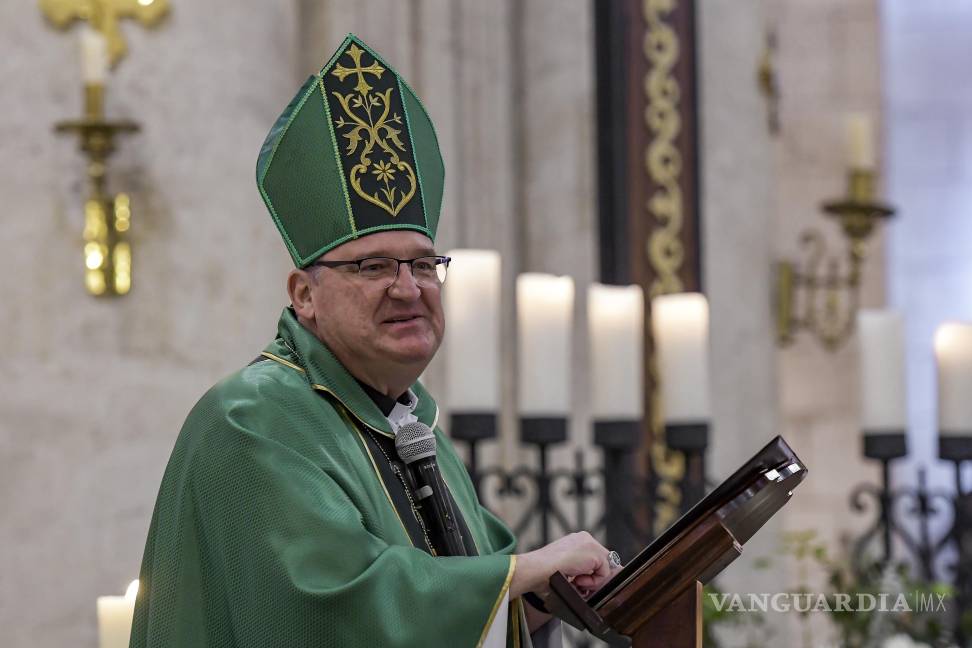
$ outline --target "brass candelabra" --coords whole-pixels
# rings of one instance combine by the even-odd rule
[[[55,132],[78,134],[79,148],[87,157],[88,194],[84,206],[84,268],[85,286],[90,294],[98,296],[114,296],[128,294],[132,285],[132,252],[128,236],[131,224],[132,210],[128,195],[121,193],[112,196],[107,189],[107,162],[115,147],[116,136],[137,132],[140,126],[131,120],[108,121],[104,115],[104,84],[89,83],[84,86],[84,114],[81,119],[58,122],[55,126]]]
[[[120,193],[113,196],[108,192],[107,162],[115,148],[115,137],[139,131],[139,125],[129,120],[108,121],[104,111],[105,81],[110,68],[124,58],[127,48],[119,23],[127,19],[136,20],[146,27],[154,27],[165,17],[169,9],[169,0],[39,0],[38,5],[43,16],[55,28],[64,31],[80,21],[88,31],[81,33],[84,104],[82,119],[63,121],[55,124],[55,132],[77,134],[79,147],[87,158],[88,191],[84,206],[83,250],[85,286],[89,293],[98,296],[126,295],[132,288],[132,248],[128,238],[131,226],[132,208],[128,194]]]
[[[871,169],[853,169],[848,173],[847,196],[841,199],[827,202],[822,205],[823,212],[837,220],[848,242],[847,273],[841,273],[839,259],[828,256],[823,236],[816,230],[805,231],[801,236],[801,247],[806,253],[805,259],[799,266],[790,260],[777,263],[776,290],[777,338],[781,347],[792,343],[801,329],[815,336],[826,349],[834,350],[840,347],[854,331],[859,302],[862,267],[866,257],[866,243],[877,224],[894,214],[894,209],[876,198],[876,174]]]

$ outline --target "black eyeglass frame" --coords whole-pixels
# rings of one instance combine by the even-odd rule
[[[364,262],[378,259],[382,260],[395,261],[397,265],[395,273],[391,277],[391,284],[397,279],[400,268],[403,263],[408,265],[414,278],[415,276],[413,262],[425,259],[435,259],[435,266],[441,265],[445,265],[447,270],[452,258],[448,256],[436,255],[425,255],[410,259],[400,259],[392,257],[376,256],[366,257],[354,260],[335,260],[331,261],[321,260],[316,261],[308,265],[307,268],[318,266],[332,268],[336,268],[348,265],[357,265],[359,275],[361,271],[361,267]],[[437,282],[440,285],[445,282],[443,278]]]

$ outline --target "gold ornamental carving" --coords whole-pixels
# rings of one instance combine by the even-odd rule
[[[113,67],[127,54],[127,46],[119,26],[121,19],[135,19],[146,27],[152,27],[158,24],[169,10],[169,0],[39,0],[40,9],[46,18],[55,26],[64,30],[76,20],[86,21],[95,29],[106,37],[109,61]]]
[[[644,160],[647,174],[658,189],[649,197],[646,206],[647,212],[659,227],[652,229],[648,244],[647,254],[656,276],[649,290],[650,297],[685,290],[677,272],[684,261],[684,248],[679,237],[684,219],[683,199],[679,181],[682,170],[682,158],[676,146],[676,139],[682,128],[679,112],[680,88],[673,72],[679,56],[678,34],[663,18],[677,7],[677,0],[644,0],[643,9],[647,26],[643,46],[649,65],[643,86],[646,97],[645,122],[651,136],[645,151]]]
[[[373,88],[367,81],[366,73],[380,79],[385,70],[376,60],[364,67],[361,62],[364,51],[353,43],[347,53],[354,65],[350,68],[338,63],[331,73],[341,81],[350,75],[357,75],[357,83],[353,92],[346,93],[332,92],[344,112],[334,123],[348,141],[346,151],[348,155],[355,154],[364,141],[357,163],[353,166],[349,175],[350,184],[358,196],[388,212],[393,218],[414,197],[417,186],[416,174],[411,165],[398,155],[407,150],[400,137],[403,120],[397,113],[390,117],[394,85],[382,91],[372,92]],[[371,192],[361,185],[366,179],[377,188]],[[374,154],[379,154],[382,159],[372,160]]]
[[[679,179],[684,165],[675,141],[682,128],[679,112],[680,88],[673,72],[679,56],[678,33],[664,19],[677,8],[678,0],[643,0],[642,8],[646,26],[642,50],[648,62],[648,71],[643,82],[646,98],[645,121],[650,137],[644,153],[645,170],[656,192],[648,198],[645,209],[653,224],[645,251],[655,277],[649,288],[649,296],[684,291],[684,285],[677,274],[684,261],[684,249],[680,236],[684,220],[684,205]],[[684,456],[667,448],[664,442],[664,421],[658,389],[657,367],[653,357],[649,361],[649,370],[655,387],[649,396],[653,444],[650,450],[651,465],[657,481],[656,500],[653,522],[656,535],[668,527],[679,517],[682,494],[678,485],[686,470]]]

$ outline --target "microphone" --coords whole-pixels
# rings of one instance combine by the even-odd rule
[[[466,553],[454,511],[436,462],[436,439],[431,429],[423,423],[416,421],[400,426],[395,438],[395,444],[398,455],[411,470],[417,486],[416,495],[425,514],[426,521],[433,530],[433,536],[442,541],[437,543],[437,548],[445,551],[439,555],[458,556],[465,556]]]

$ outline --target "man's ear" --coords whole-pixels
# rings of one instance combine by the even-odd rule
[[[298,317],[304,320],[313,321],[315,316],[311,293],[313,279],[309,272],[299,269],[294,269],[288,274],[287,287],[291,302]]]

